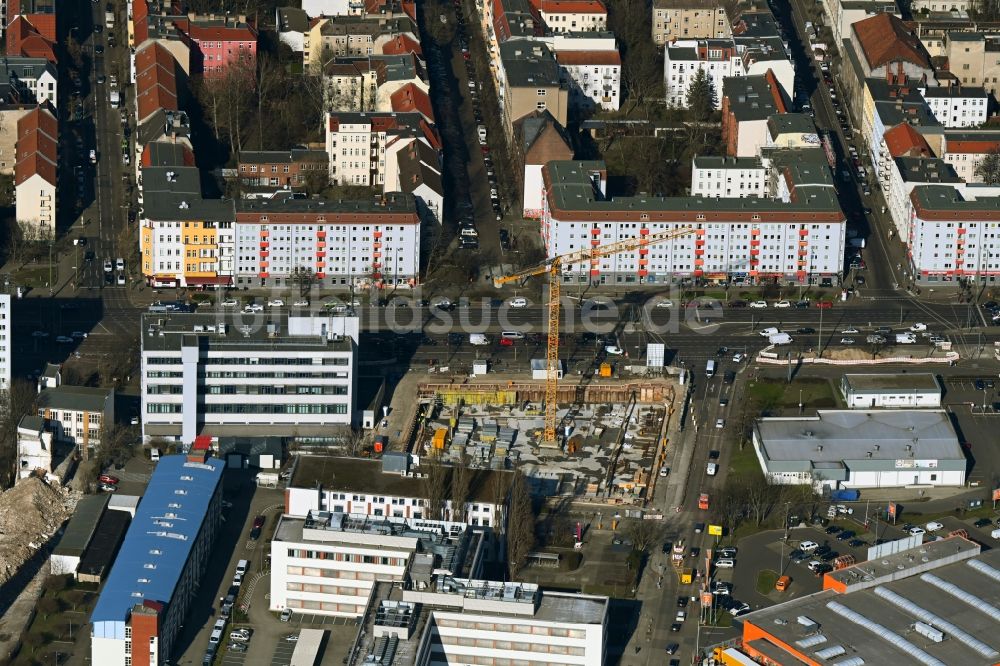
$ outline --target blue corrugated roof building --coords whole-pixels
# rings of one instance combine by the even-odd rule
[[[224,463],[216,458],[197,463],[182,455],[162,456],[156,467],[91,617],[92,635],[95,639],[124,640],[126,623],[133,607],[146,601],[160,602],[164,607],[163,615],[170,617],[170,605],[179,582],[185,573],[200,578],[201,571],[187,572],[188,567],[203,567],[205,562],[191,560],[192,551],[200,536],[213,538],[220,519],[221,483]],[[169,645],[172,637],[161,636]],[[186,612],[186,608],[175,608],[180,613]],[[179,624],[183,619],[171,618]]]

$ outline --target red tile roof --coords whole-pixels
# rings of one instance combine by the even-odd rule
[[[556,59],[560,65],[568,65],[621,66],[621,58],[618,50],[572,50],[570,51],[558,51],[556,54]]]
[[[909,62],[925,68],[930,68],[929,59],[918,38],[909,31],[900,19],[891,14],[882,13],[852,24],[863,53],[871,69],[875,69],[889,63],[899,61]]]
[[[403,55],[411,53],[422,55],[420,44],[408,35],[398,35],[393,39],[383,44],[383,54],[388,55]]]
[[[160,108],[174,111],[179,108],[178,103],[176,77],[176,61],[167,49],[158,43],[153,42],[141,46],[135,57],[136,81],[135,86],[137,105],[137,118],[140,123]]]
[[[434,123],[434,116],[432,106],[428,94],[421,89],[416,84],[411,82],[401,87],[390,96],[392,110],[396,112],[411,112],[415,111],[419,113],[429,122]]]
[[[984,154],[992,152],[1000,151],[1000,138],[993,140],[947,140],[946,153]]]
[[[57,143],[57,120],[45,105],[38,107],[19,119],[17,125],[18,136],[16,146],[15,185],[19,185],[37,174],[52,185],[56,185]]]
[[[607,9],[603,3],[598,0],[536,0],[538,8],[543,12],[549,13],[590,14],[607,14]]]
[[[57,39],[56,26],[56,14],[22,14],[30,23],[39,34],[50,42],[55,43]]]
[[[152,157],[152,145],[157,142],[153,141],[146,144],[143,148],[142,154],[140,158],[142,166],[146,167],[153,166]],[[196,166],[194,154],[187,146],[181,145],[183,155],[182,166]]]
[[[235,41],[241,42],[257,41],[257,32],[249,25],[232,26],[210,25],[201,25],[195,22],[190,22],[185,31],[191,39],[201,42],[206,41],[220,42]]]
[[[932,151],[923,136],[907,123],[902,123],[885,132],[884,140],[889,151],[893,158],[904,156],[932,156]]]
[[[773,101],[778,113],[787,113],[788,111],[782,92],[782,89],[772,69],[768,69],[765,74],[765,78],[769,86]]]
[[[148,25],[147,21],[148,13],[148,8],[146,0],[133,0],[132,8],[133,14],[134,46],[138,46],[145,42],[148,37]]]
[[[25,16],[17,16],[9,25],[7,29],[7,56],[42,57],[55,64],[57,60],[54,48],[54,44],[42,36]]]

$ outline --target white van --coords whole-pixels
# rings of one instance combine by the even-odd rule
[[[469,335],[469,340],[470,344],[478,346],[490,345],[490,340],[486,335],[479,333],[473,333]]]
[[[218,645],[221,641],[223,633],[222,629],[213,629],[213,630],[210,636],[209,643],[212,645]]]
[[[152,463],[153,462],[158,462],[160,459],[160,450],[157,448],[151,448],[150,453]]]
[[[236,573],[240,576],[244,576],[247,570],[248,566],[248,560],[242,559],[238,561],[236,569]]]
[[[714,376],[716,368],[716,364],[715,360],[708,360],[706,366],[706,376],[710,378]]]
[[[707,475],[711,476],[715,476],[717,474],[718,466],[716,463],[710,463],[707,463],[706,470]]]
[[[501,333],[501,338],[513,340],[520,340],[525,338],[524,333],[517,331],[505,331]]]

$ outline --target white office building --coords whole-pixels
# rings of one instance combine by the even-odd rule
[[[605,663],[608,616],[608,597],[543,592],[536,584],[486,580],[480,574],[493,546],[490,531],[434,521],[365,518],[336,513],[312,512],[305,519],[283,516],[271,544],[271,580],[270,609],[359,619],[359,648],[350,654],[348,666],[383,663],[411,666],[482,665],[504,663],[531,666],[601,666]]]
[[[788,200],[756,197],[734,198],[633,196],[609,199],[604,196],[607,173],[603,162],[549,162],[543,170],[546,194],[541,225],[542,237],[549,257],[660,232],[693,229],[691,233],[645,247],[563,267],[564,283],[627,284],[662,284],[691,279],[749,284],[776,279],[787,283],[837,285],[842,268],[845,238],[845,218],[831,186],[804,184],[794,187]]]
[[[460,575],[466,566],[477,572],[482,554],[478,547],[479,538],[460,525],[446,522],[381,518],[318,511],[309,513],[303,518],[282,516],[271,544],[271,581],[269,610],[281,611],[289,607],[292,611],[328,616],[356,618],[363,616],[374,587],[380,582],[403,583],[413,561],[420,555],[434,557],[436,568],[451,575]]]
[[[753,426],[753,444],[763,473],[773,484],[810,485],[818,490],[824,488],[893,488],[914,485],[941,486],[962,486],[965,482],[967,461],[947,413],[941,410],[819,410],[816,416],[761,418]]]
[[[379,461],[355,458],[300,455],[293,475],[285,492],[285,512],[292,516],[305,517],[311,511],[326,511],[376,519],[385,517],[404,520],[422,520],[428,517],[426,483],[418,475],[423,474],[412,455],[387,451]],[[474,469],[472,486],[475,490],[460,511],[449,498],[442,502],[442,518],[474,527],[491,527],[498,531],[504,531],[507,497],[512,475],[507,471]],[[450,483],[451,468],[445,465],[446,483]]]
[[[846,405],[853,409],[895,408],[899,409],[916,408],[940,408],[942,404],[942,387],[936,376],[931,373],[909,373],[905,374],[846,374],[842,376],[840,386]]]
[[[741,59],[732,40],[720,39],[708,40],[677,40],[665,46],[664,53],[664,77],[667,105],[672,107],[686,108],[688,91],[699,70],[704,70],[711,81],[716,95],[716,107],[720,108],[723,95],[723,80],[727,77],[744,75]]]
[[[142,425],[144,438],[159,437],[190,444],[197,435],[220,436],[307,438],[315,441],[336,438],[353,422],[356,385],[356,357],[359,326],[356,316],[300,316],[283,313],[221,313],[213,314],[146,314],[142,321]]]
[[[988,114],[989,102],[989,94],[981,87],[948,86],[922,88],[921,92],[928,106],[939,123],[948,128],[962,128],[977,127],[985,123]]]

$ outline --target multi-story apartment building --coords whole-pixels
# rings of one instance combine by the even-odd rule
[[[435,150],[440,150],[440,141],[436,131],[419,113],[349,113],[328,114],[326,125],[326,150],[329,156],[330,181],[345,185],[379,186],[385,183],[386,166],[391,154],[402,149],[411,141],[421,141]]]
[[[286,151],[242,151],[238,158],[238,173],[241,184],[253,188],[280,188],[289,189],[305,187],[312,172],[322,172],[325,181],[329,156],[324,150],[294,148]]]
[[[686,109],[688,92],[693,81],[699,71],[704,71],[712,83],[716,97],[716,108],[720,108],[723,100],[723,82],[725,78],[765,75],[769,71],[787,97],[793,89],[794,71],[790,58],[772,21],[763,21],[756,15],[748,15],[736,26],[733,39],[679,40],[669,43],[664,49],[664,79],[667,105]]]
[[[291,285],[304,271],[317,286],[369,288],[376,286],[406,287],[415,285],[419,278],[420,240],[420,219],[413,196],[389,192],[376,202],[338,202],[310,199],[258,200],[241,200],[236,211],[235,266],[236,284],[257,287]]]
[[[693,159],[691,193],[692,197],[734,198],[767,196],[767,170],[760,158],[754,157],[730,157],[700,156]]]
[[[948,63],[948,70],[964,85],[981,86],[993,96],[995,102],[1000,100],[1000,35],[994,33],[974,32],[949,32],[945,40],[945,53]]]
[[[595,33],[592,38],[589,33],[576,33],[569,37],[555,37],[553,48],[561,74],[561,82],[569,91],[569,103],[571,108],[579,113],[585,113],[597,108],[605,110],[618,110],[620,106],[621,72],[621,58],[616,46],[614,35],[610,33]]]
[[[11,295],[3,292],[0,296],[0,391],[5,392],[9,390],[12,376],[11,358],[12,354],[13,323],[11,316]]]
[[[347,56],[334,58],[322,65],[324,108],[333,112],[366,112],[376,110],[379,84],[385,81],[385,66],[382,61],[371,57],[361,58]]]
[[[287,314],[235,316],[176,314],[144,314],[141,359],[143,437],[169,438],[189,445],[198,435],[256,437],[277,436],[293,440],[301,438],[330,439],[352,424],[356,386],[357,318],[342,316],[300,316]]]
[[[940,124],[947,128],[960,128],[977,127],[986,122],[988,112],[990,96],[981,86],[958,86],[941,86],[924,88],[920,91],[925,101]]]
[[[907,239],[910,274],[918,281],[924,283],[948,282],[961,278],[995,283],[1000,277],[1000,253],[997,249],[996,237],[1000,229],[1000,188],[994,187],[957,185],[924,185],[914,188],[910,193],[912,216],[909,235]]]
[[[186,34],[192,46],[192,70],[210,79],[225,76],[227,72],[237,66],[251,74],[256,71],[257,44],[257,30],[242,17],[227,17],[219,19],[205,19],[201,18],[178,23],[178,27]]]
[[[58,384],[50,388],[42,388],[37,398],[37,415],[45,419],[48,430],[52,432],[56,441],[73,445],[85,460],[99,446],[103,425],[114,423],[114,390],[91,387],[62,385]]]
[[[682,39],[724,39],[732,36],[732,32],[723,4],[716,0],[654,0],[652,8],[652,39],[660,47],[673,40]]]
[[[270,199],[247,200],[203,199],[200,195],[197,168],[187,166],[143,166],[143,215],[140,219],[140,247],[142,275],[152,286],[292,286],[308,274],[312,283],[327,287],[370,287],[380,285],[411,286],[419,280],[420,218],[414,196],[389,192],[376,201],[337,202],[320,199],[301,199],[286,195]]]
[[[513,137],[514,123],[531,112],[547,110],[559,124],[566,127],[569,104],[569,92],[567,86],[563,84],[559,65],[551,49],[544,43],[519,40],[510,40],[500,44],[500,66],[497,72],[500,78],[498,92],[504,128],[509,138]]]
[[[172,54],[158,42],[149,41],[141,44],[134,57],[135,75],[135,98],[136,124],[141,125],[161,109],[165,111],[179,111],[177,83],[177,64]]]
[[[139,221],[140,258],[143,275],[152,286],[225,286],[231,284],[233,272],[235,210],[233,201],[222,199],[205,199],[201,195],[199,170],[193,166],[150,166],[142,166],[142,214]]]
[[[16,160],[14,174],[16,219],[26,239],[44,240],[54,238],[56,227],[56,202],[58,147],[58,124],[55,116],[46,105],[37,108],[17,120]]]
[[[895,2],[884,0],[823,0],[823,6],[835,45],[840,49],[843,39],[849,38],[851,25],[859,21],[880,13],[889,13],[901,18],[899,10]]]
[[[7,100],[25,103],[49,104],[56,109],[58,104],[58,74],[54,63],[40,57],[6,56],[0,62],[0,97]]]
[[[223,461],[203,457],[173,455],[161,457],[156,465],[89,620],[91,626],[90,663],[114,666],[158,666],[176,662],[176,640],[198,591],[199,584],[212,554],[213,542],[221,524]]]
[[[363,15],[365,10],[365,3],[360,0],[303,0],[302,5],[302,10],[306,12],[310,17],[348,15]]]
[[[969,130],[945,132],[940,157],[954,168],[957,175],[967,183],[982,183],[983,179],[977,172],[979,165],[986,156],[992,153],[1000,152],[1000,131],[994,130],[973,131]]]
[[[549,30],[554,33],[603,31],[607,30],[607,9],[601,0],[531,0],[533,5]]]
[[[768,124],[770,117],[788,112],[781,88],[770,69],[764,76],[726,77],[723,82],[722,113],[722,138],[727,156],[735,157],[754,157],[760,154],[761,148],[767,145],[770,135]]]
[[[326,511],[373,518],[389,518],[407,520],[422,520],[430,517],[426,484],[416,475],[424,472],[408,454],[390,453],[382,460],[312,456],[301,457],[285,492],[285,514],[304,518],[310,511]],[[490,527],[500,533],[506,530],[506,507],[512,475],[506,471],[473,469],[474,490],[460,510],[450,498],[441,502],[440,519],[475,527]],[[453,468],[443,465],[445,482],[450,483]]]
[[[607,175],[603,162],[550,162],[543,170],[545,196],[541,230],[548,257],[663,231],[694,229],[692,233],[630,252],[623,252],[563,268],[563,280],[568,283],[625,284],[659,284],[692,279],[744,283],[761,283],[774,280],[802,284],[837,284],[842,271],[846,221],[826,174],[826,182],[796,182],[799,172],[788,170],[782,176],[791,180],[787,197],[768,199],[753,197],[731,199],[639,196],[609,199],[605,197]]]
[[[306,68],[316,72],[333,57],[363,57],[381,54],[383,44],[391,42],[401,35],[407,35],[413,41],[419,43],[418,33],[413,20],[406,14],[378,15],[361,17],[353,16],[337,16],[320,19],[313,24],[303,38],[303,61]]]
[[[418,519],[380,518],[325,511],[309,511],[304,518],[282,516],[271,544],[271,579],[269,609],[277,612],[289,608],[295,612],[356,619],[363,617],[374,590],[380,583],[403,585],[413,564],[430,560],[443,575],[462,575],[467,569],[477,573],[481,567],[482,553],[479,545],[485,534],[472,532],[463,524]]]

